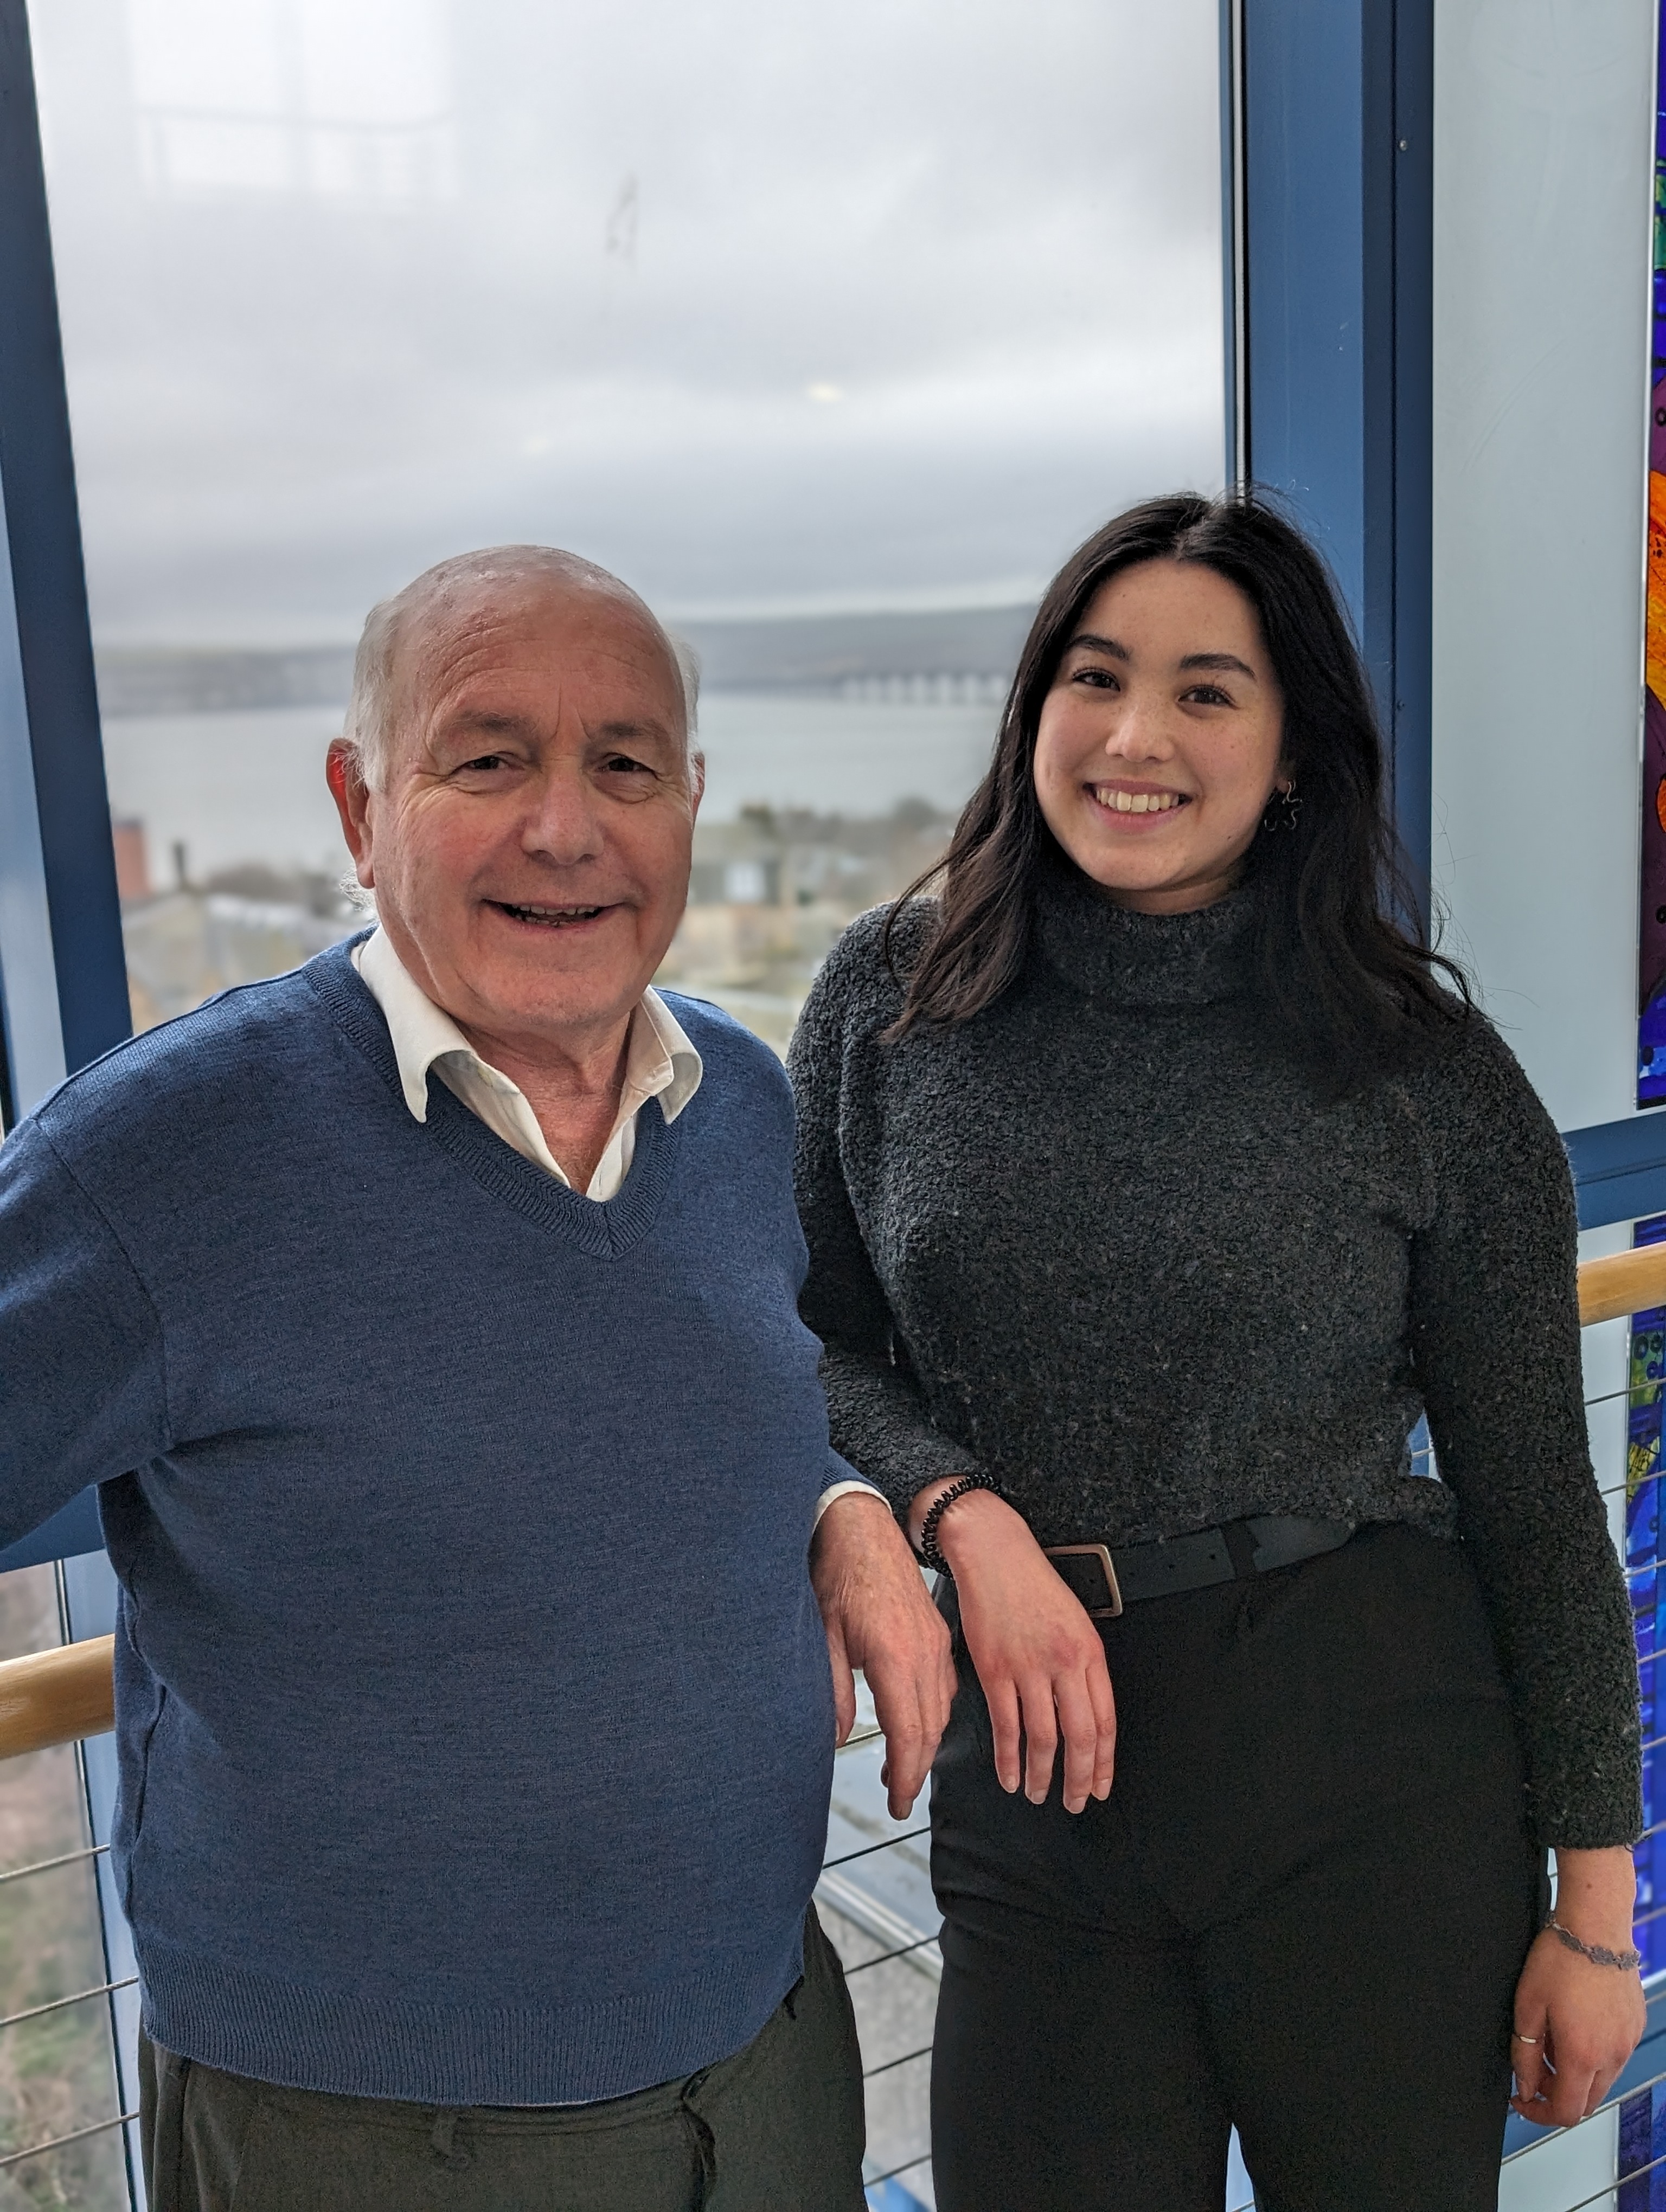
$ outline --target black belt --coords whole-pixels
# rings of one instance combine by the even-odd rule
[[[1270,1572],[1338,1549],[1356,1533],[1350,1524],[1292,1516],[1260,1516],[1168,1539],[1114,1548],[1099,1543],[1046,1547],[1047,1556],[1093,1618],[1116,1618],[1127,1605]]]

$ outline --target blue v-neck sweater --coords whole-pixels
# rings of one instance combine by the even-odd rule
[[[249,2077],[317,2090],[447,2105],[602,2100],[692,2071],[742,2047],[799,1975],[800,1926],[824,1847],[834,1730],[828,1658],[806,1565],[815,1498],[849,1470],[830,1453],[812,1339],[795,1311],[806,1260],[790,1191],[791,1105],[783,1073],[765,1048],[709,1006],[673,1001],[706,1066],[700,1091],[672,1126],[645,1109],[629,1179],[606,1204],[574,1195],[501,1142],[436,1082],[424,1126],[407,1112],[384,1018],[339,946],[292,975],[234,992],[120,1048],[67,1083],[0,1147],[0,1544],[15,1540],[94,1480],[123,1598],[116,1655],[120,1790],[113,1854],[139,1956],[148,2030],[166,2048]]]

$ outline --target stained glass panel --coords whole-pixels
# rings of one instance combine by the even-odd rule
[[[1639,1106],[1666,1103],[1666,41],[1663,37],[1657,93],[1654,198],[1653,296],[1647,556],[1646,675],[1643,763],[1639,953]]]
[[[1662,1460],[1662,1403],[1663,1348],[1666,1346],[1666,1307],[1634,1315],[1630,1343],[1625,1559],[1631,1589],[1641,1680],[1643,1740],[1648,1746],[1666,1731],[1657,1671],[1666,1652],[1666,1584],[1661,1571],[1659,1495]],[[1646,1832],[1636,1852],[1639,1880],[1637,1942],[1644,1953],[1645,1974],[1666,1965],[1666,1837]],[[1666,1816],[1666,1746],[1645,1751],[1644,1764],[1644,1825],[1650,1832]],[[1639,1222],[1633,1236],[1639,1246],[1666,1241],[1666,1214]]]

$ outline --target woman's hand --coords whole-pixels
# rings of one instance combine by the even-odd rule
[[[1594,1963],[1563,1945],[1548,1929],[1535,1938],[1516,1991],[1511,2058],[1517,2086],[1511,2107],[1524,2118],[1544,2126],[1571,2126],[1599,2107],[1641,2038],[1647,2015],[1639,1974]],[[1621,1952],[1630,1948],[1636,1877],[1629,1849],[1558,1851],[1557,1920],[1582,1941]]]
[[[937,1542],[954,1576],[964,1637],[985,1695],[991,1718],[996,1775],[1005,1790],[1016,1792],[1022,1779],[1030,1801],[1040,1804],[1048,1795],[1059,1738],[1063,1736],[1063,1802],[1067,1811],[1079,1814],[1091,1796],[1104,1801],[1111,1789],[1116,1726],[1115,1702],[1100,1637],[1088,1614],[1044,1555],[1022,1517],[988,1490],[965,1493],[946,1510],[938,1526]],[[909,1520],[916,1542],[922,1515],[943,1485],[935,1483],[915,1497]]]

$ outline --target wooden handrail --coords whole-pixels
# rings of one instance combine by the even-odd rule
[[[1581,1325],[1586,1327],[1666,1304],[1666,1243],[1637,1248],[1586,1262],[1578,1269]]]
[[[0,1663],[0,1759],[108,1731],[113,1726],[112,1638],[106,1636]],[[1581,1324],[1588,1326],[1666,1304],[1666,1242],[1588,1261],[1578,1270]]]
[[[0,1759],[106,1732],[113,1726],[112,1636],[106,1635],[0,1663]]]

